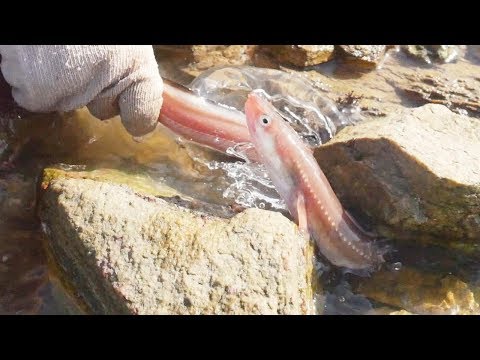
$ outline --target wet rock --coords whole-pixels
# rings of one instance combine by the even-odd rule
[[[2,132],[0,129],[0,158],[2,158],[2,156],[4,153],[8,145],[7,140],[7,136],[5,132]]]
[[[365,313],[368,315],[415,315],[403,309],[399,310],[388,306],[383,306],[381,307],[377,307]]]
[[[396,86],[400,89],[411,99],[421,103],[428,103],[443,104],[453,111],[460,113],[464,113],[473,116],[480,116],[480,97],[478,94],[480,90],[480,82],[472,79],[450,79],[443,77],[427,75],[409,74],[405,74],[406,81]]]
[[[341,55],[349,60],[351,60],[363,63],[365,65],[370,65],[375,66],[383,59],[386,49],[386,45],[339,45],[338,48]]]
[[[373,309],[371,302],[364,296],[352,292],[349,284],[343,283],[338,285],[330,292],[325,291],[324,311],[321,314],[328,315],[359,315],[371,312]]]
[[[343,128],[332,141],[314,151],[316,158],[343,204],[364,224],[372,226],[380,234],[392,239],[430,242],[444,246],[462,243],[478,244],[480,237],[480,167],[478,160],[480,153],[480,120],[456,114],[441,105],[428,105],[392,114],[386,118],[367,121],[352,127]]]
[[[356,291],[376,301],[389,305],[405,309],[406,310],[396,312],[396,314],[404,314],[408,312],[419,314],[480,314],[480,306],[475,298],[474,293],[468,285],[456,277],[452,275],[443,276],[438,274],[422,273],[414,269],[404,267],[399,271],[382,271],[375,273],[372,277],[361,282]]]
[[[333,45],[264,45],[259,47],[259,51],[262,51],[268,54],[275,59],[278,63],[293,65],[299,67],[303,67],[317,65],[328,61],[333,57],[334,47]]]
[[[480,45],[469,45],[468,48],[467,52],[466,57],[467,58],[476,62],[477,64],[480,60]]]
[[[160,181],[152,179],[147,173],[140,170],[127,172],[116,169],[107,169],[103,168],[97,169],[82,170],[85,166],[71,166],[59,164],[57,166],[44,169],[43,174],[42,181],[40,185],[41,190],[46,190],[51,182],[56,179],[62,178],[87,179],[109,183],[126,185],[137,193],[151,195],[165,200],[171,203],[193,210],[209,212],[208,214],[224,218],[228,218],[241,211],[244,208],[231,205],[214,204],[194,198],[171,187]]]
[[[313,252],[310,244],[300,236],[296,226],[280,214],[258,209],[249,209],[229,219],[221,218],[184,208],[153,196],[139,193],[126,186],[87,179],[57,177],[46,185],[41,201],[40,215],[49,238],[48,246],[58,264],[91,312],[105,314],[119,313],[124,314],[304,314],[313,313],[313,295],[311,281]]]
[[[170,51],[176,51],[183,52],[183,51],[187,52],[191,50],[191,46],[189,45],[152,45],[154,52],[157,51],[167,50]]]
[[[160,64],[159,69],[161,76],[179,84],[186,86],[193,80],[194,76],[181,69],[184,69],[194,62],[194,58],[191,45],[153,45],[154,52],[157,62]],[[168,61],[164,60],[168,59]]]
[[[190,64],[188,73],[196,76],[201,72],[214,66],[231,65],[241,65],[249,63],[251,54],[255,47],[251,45],[194,45],[192,48],[194,62]]]
[[[77,300],[64,290],[63,285],[56,279],[50,275],[48,285],[43,288],[41,294],[43,302],[41,307],[37,313],[41,315],[82,315],[87,313],[77,304]]]
[[[129,173],[115,169],[100,169],[80,171],[75,171],[75,166],[64,166],[64,170],[60,164],[57,168],[52,167],[44,169],[41,186],[43,190],[47,189],[49,185],[53,180],[61,178],[86,179],[118,184],[123,184],[128,186],[139,193],[162,197],[172,197],[181,195],[176,190],[160,182],[153,180],[145,174],[139,173]]]
[[[413,314],[405,310],[397,310],[399,311],[394,311],[388,314],[391,315],[413,315]]]
[[[410,95],[402,89],[408,89],[419,83],[419,80],[427,78],[438,79],[445,87],[446,93],[451,85],[448,96],[456,101],[454,103],[465,102],[464,106],[459,104],[450,106],[446,103],[453,111],[459,112],[467,108],[470,102],[475,102],[475,98],[480,90],[480,81],[476,80],[479,69],[476,61],[459,61],[434,67],[426,66],[420,67],[412,65],[412,61],[402,52],[392,52],[381,61],[381,68],[376,71],[363,71],[363,67],[347,61],[336,61],[321,66],[313,70],[306,70],[300,71],[289,68],[282,68],[282,70],[308,78],[322,91],[324,96],[338,103],[338,99],[348,98],[351,93],[358,99],[358,109],[362,115],[369,117],[374,116],[379,117],[409,107],[415,107],[430,102]],[[463,53],[470,49],[470,45],[467,49],[459,48],[463,60]],[[479,116],[473,111],[468,110],[470,116]],[[458,97],[456,91],[460,91],[463,95]],[[366,66],[364,70],[370,70]],[[414,83],[411,79],[417,79]]]
[[[406,45],[402,46],[403,50],[409,55],[419,59],[428,64],[431,64],[432,62],[447,63],[454,61],[458,58],[459,52],[457,46],[453,45]]]

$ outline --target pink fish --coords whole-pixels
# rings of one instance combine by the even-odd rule
[[[245,107],[248,128],[260,160],[265,166],[278,192],[286,203],[289,211],[297,222],[301,231],[311,236],[316,242],[320,251],[332,264],[351,269],[370,269],[384,261],[382,256],[374,246],[372,237],[363,230],[343,208],[327,179],[316,161],[311,151],[303,142],[297,133],[283,119],[272,104],[270,103],[256,91],[249,94]]]
[[[224,153],[229,149],[240,143],[251,143],[250,136],[246,123],[245,115],[239,111],[221,106],[196,95],[187,89],[168,80],[164,80],[163,104],[159,118],[159,122],[174,132],[188,140]],[[245,152],[246,156],[253,161],[257,160],[258,158],[253,146],[249,147]]]

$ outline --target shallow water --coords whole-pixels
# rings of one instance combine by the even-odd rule
[[[260,169],[256,175],[259,183],[251,184],[252,174],[245,173],[253,170],[230,158],[184,142],[160,126],[150,135],[141,139],[133,139],[122,127],[119,119],[100,122],[83,109],[75,112],[59,115],[28,115],[20,119],[2,119],[2,127],[9,134],[0,139],[1,156],[5,158],[15,149],[20,149],[13,168],[0,170],[0,314],[58,314],[81,313],[73,298],[59,286],[54,270],[48,266],[41,226],[35,214],[35,199],[38,177],[44,167],[59,163],[90,168],[106,167],[146,172],[155,180],[159,180],[187,195],[210,203],[226,205],[237,202],[241,205],[282,210],[283,206]],[[419,106],[417,102],[401,94],[391,79],[410,73],[441,74],[469,80],[478,78],[479,61],[474,52],[464,50],[461,59],[454,63],[426,67],[400,53],[392,52],[378,70],[362,71],[333,61],[308,70],[317,81],[320,89],[326,89],[325,95],[334,101],[348,90],[362,89],[367,95],[362,104],[369,111],[390,112],[402,107]],[[354,314],[375,313],[375,309],[384,306],[354,292],[359,278],[351,274],[343,274],[331,268],[319,258],[319,277],[325,291],[317,300],[318,305],[326,314]],[[402,266],[414,265],[432,273],[453,274],[475,286],[479,281],[477,261],[459,258],[440,250],[427,249],[423,252],[405,247],[397,248],[390,261],[392,272],[402,272]],[[191,59],[181,50],[172,51],[166,48],[157,51],[163,74],[185,85],[193,79],[184,69]],[[395,265],[400,257],[403,265]]]

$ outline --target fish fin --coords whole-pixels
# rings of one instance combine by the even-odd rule
[[[297,208],[298,226],[301,232],[306,236],[308,235],[308,223],[306,209],[304,195],[300,193],[299,193],[297,197],[297,202],[296,206]]]
[[[347,211],[344,211],[343,216],[346,221],[351,223],[352,225],[356,227],[358,231],[359,231],[367,236],[374,238],[376,237],[375,233],[365,230],[365,228],[359,224],[355,218]]]

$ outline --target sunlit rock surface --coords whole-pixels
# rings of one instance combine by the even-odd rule
[[[446,63],[451,62],[457,60],[459,53],[458,46],[454,45],[405,45],[401,47],[405,52],[411,56],[420,60],[428,64],[431,64],[435,62],[440,63]]]
[[[298,67],[303,67],[321,64],[332,59],[334,50],[334,45],[263,45],[259,47],[259,51],[262,51],[270,55],[280,63],[297,66]]]
[[[158,198],[140,193],[127,186],[87,179],[59,177],[45,183],[40,212],[49,240],[49,246],[56,260],[92,313],[160,314],[313,314],[312,273],[312,249],[310,243],[298,234],[297,227],[281,214],[257,209],[249,209],[230,218],[222,218],[191,210]]]
[[[250,61],[250,55],[253,50],[253,46],[249,45],[193,45],[191,51],[192,51],[194,60],[189,69],[190,74],[198,75],[202,71],[214,66],[231,65],[239,65],[248,64]]]
[[[456,114],[441,105],[426,105],[421,107],[393,114],[383,119],[369,121],[344,129],[330,142],[316,150],[315,156],[340,199],[357,216],[364,216],[363,221],[373,220],[376,230],[381,234],[393,239],[407,239],[424,240],[445,245],[451,243],[478,243],[480,236],[480,165],[480,120]]]
[[[382,59],[385,53],[386,49],[386,45],[338,45],[339,51],[342,56],[347,58],[350,60],[354,60],[361,63],[365,65],[377,65]]]
[[[379,302],[404,309],[404,311],[399,311],[395,314],[405,314],[405,310],[412,313],[419,314],[453,315],[460,314],[480,314],[480,307],[474,293],[476,291],[464,282],[452,275],[429,274],[405,267],[398,271],[382,271],[374,274],[371,279],[367,279],[361,282],[357,290],[357,292]]]

